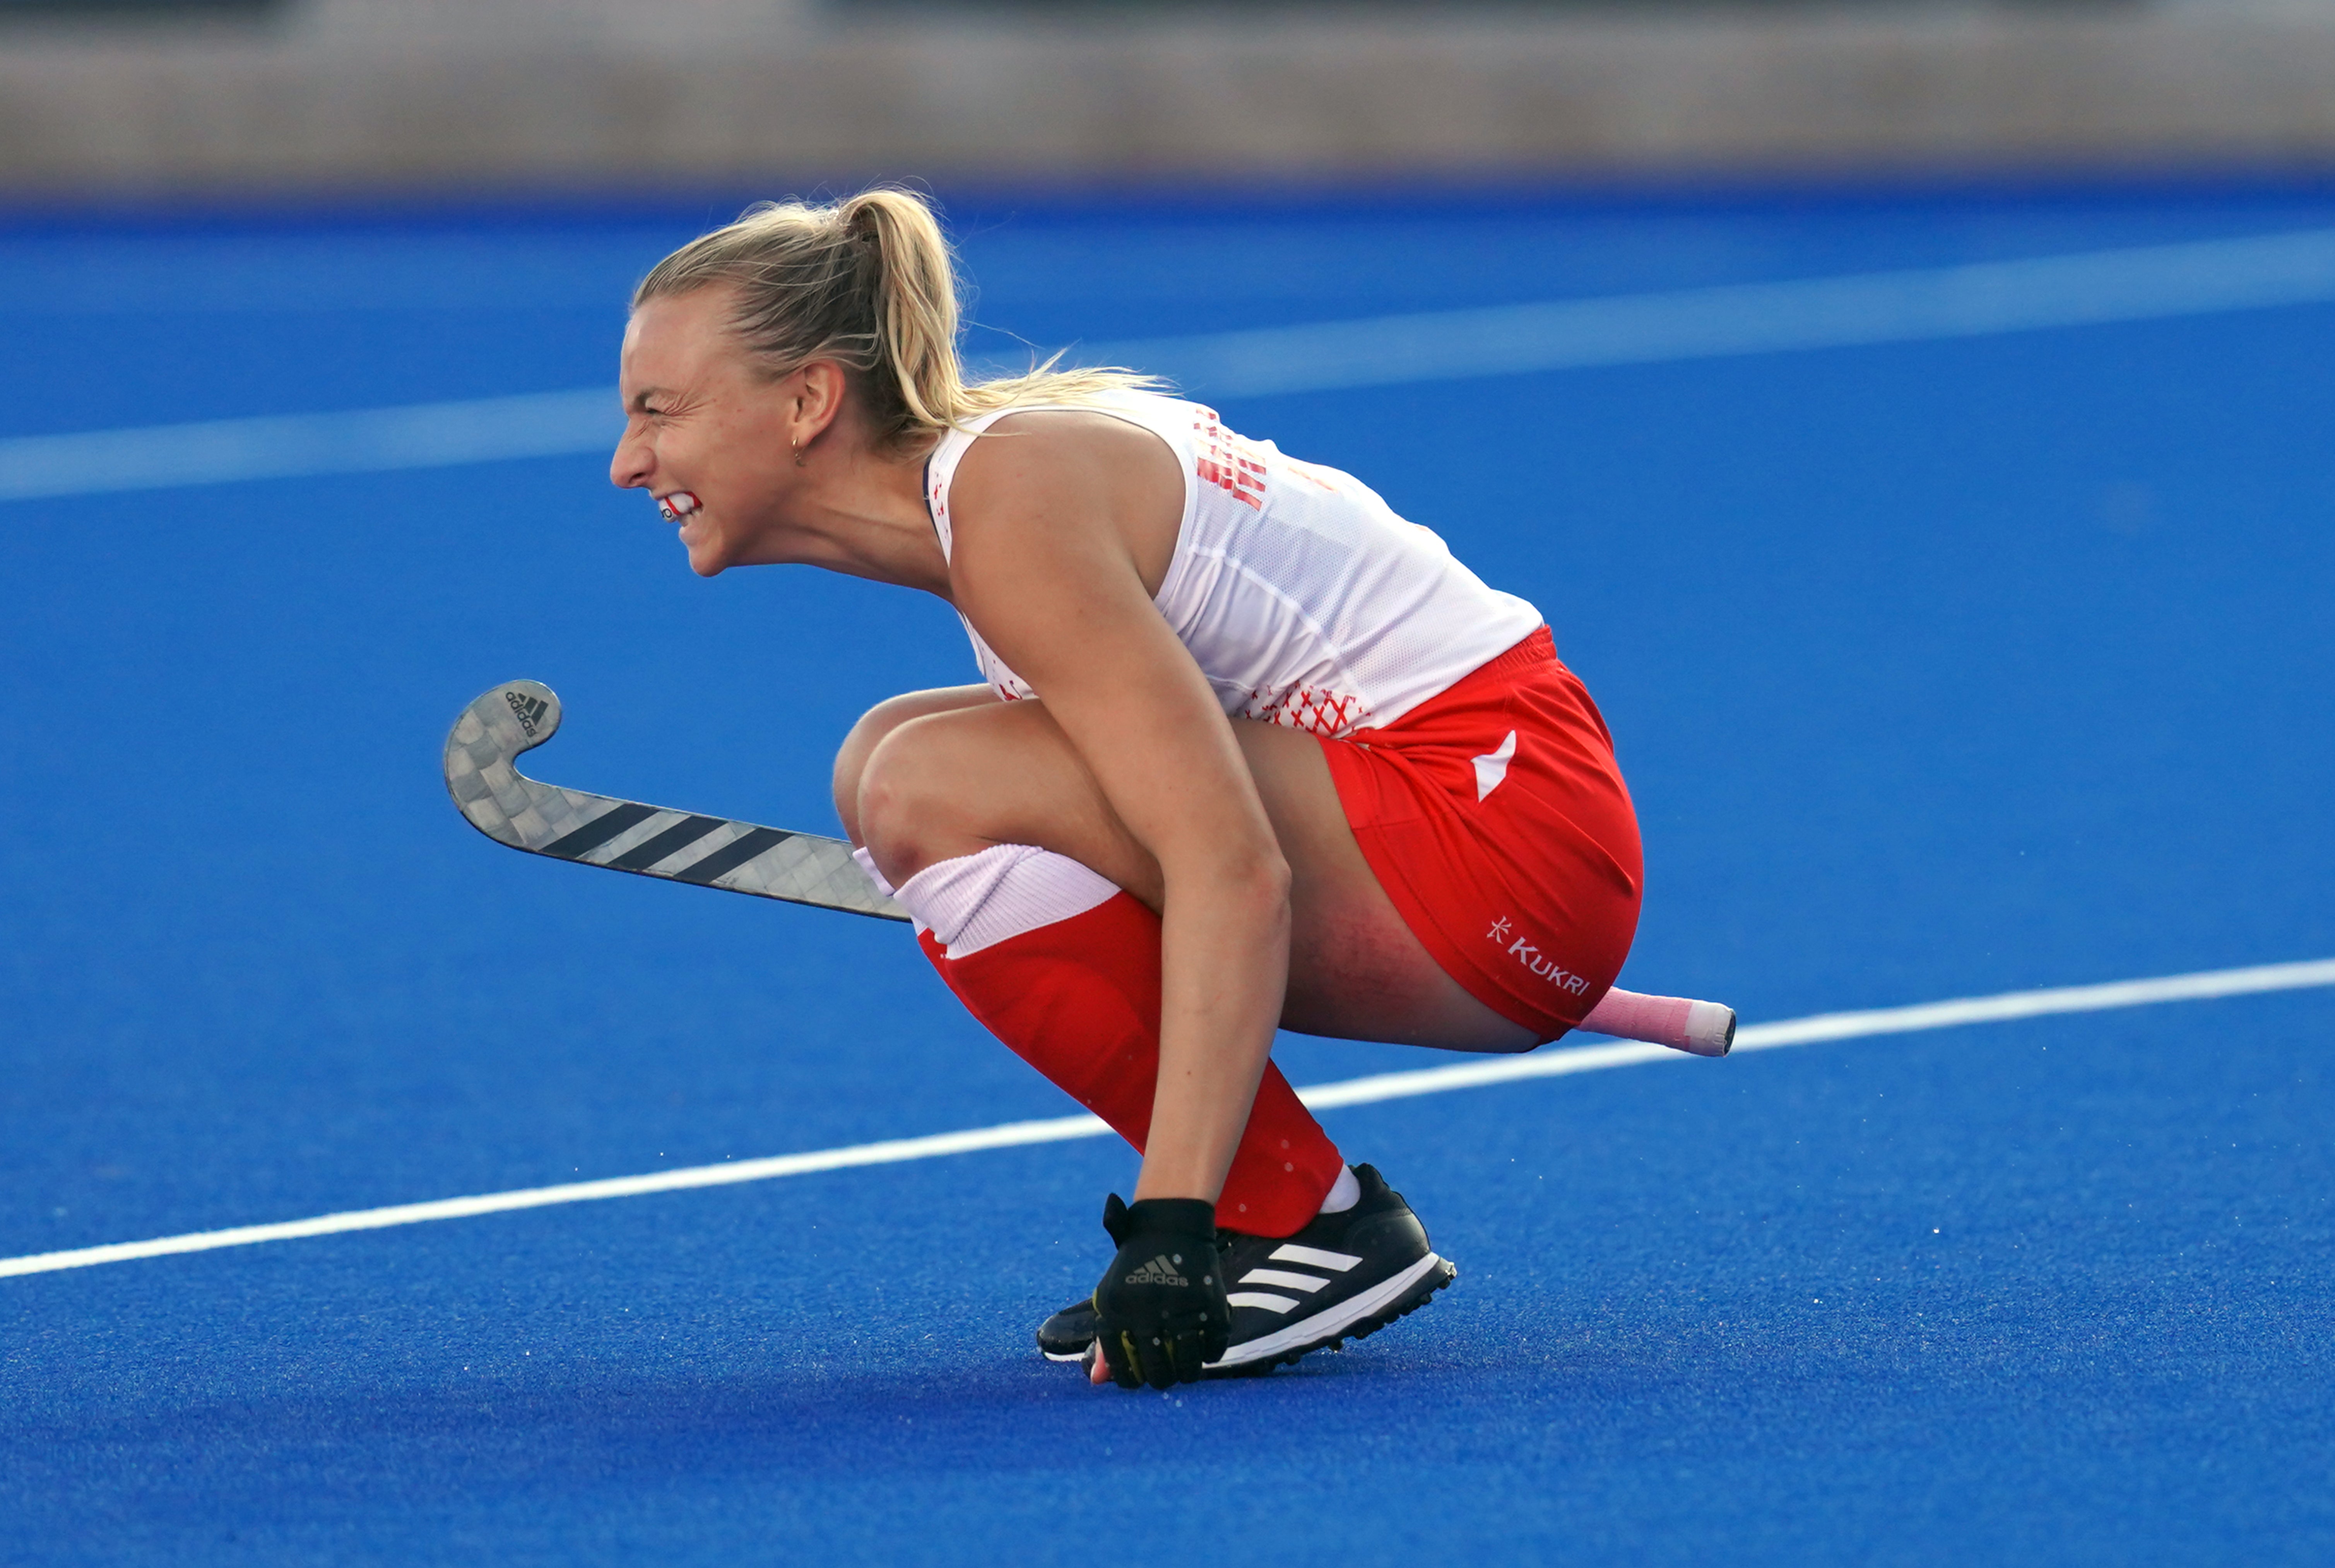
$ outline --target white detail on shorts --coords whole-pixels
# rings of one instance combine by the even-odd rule
[[[1289,1244],[1276,1248],[1270,1255],[1272,1261],[1299,1263],[1342,1273],[1352,1269],[1362,1261],[1361,1257]]]
[[[1487,933],[1487,939],[1497,944],[1505,944],[1507,954],[1516,960],[1536,977],[1542,979],[1576,996],[1585,994],[1589,984],[1585,978],[1569,971],[1555,960],[1542,953],[1530,936],[1520,934],[1510,940],[1511,922],[1507,916],[1496,918]],[[1476,761],[1480,773],[1486,759],[1478,758]]]
[[[1516,731],[1511,730],[1494,751],[1472,759],[1477,779],[1478,794],[1479,802],[1487,797],[1504,780],[1508,764],[1516,754],[1517,739]]]
[[[1507,947],[1507,954],[1526,968],[1529,973],[1574,995],[1585,995],[1589,983],[1585,978],[1566,969],[1555,960],[1543,953],[1528,936],[1519,935]],[[1506,920],[1497,921],[1490,934],[1491,941],[1499,942],[1505,935]]]
[[[974,855],[942,861],[915,875],[891,894],[895,900],[955,959],[965,958],[987,947],[1096,908],[1120,891],[1116,885],[1073,859],[1027,845],[995,845]]]

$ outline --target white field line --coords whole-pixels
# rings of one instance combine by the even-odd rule
[[[612,450],[624,425],[614,388],[594,389],[313,414],[259,417],[0,440],[0,502],[315,475],[385,471]]]
[[[2032,330],[2214,314],[2335,300],[2335,228],[2270,236],[2117,249],[2010,261],[1472,309],[1094,345],[1076,355],[1083,363],[1129,365],[1167,375],[1206,396],[1264,395],[1837,347],[1972,337]]]
[[[33,1274],[145,1258],[495,1214],[573,1203],[650,1195],[1102,1136],[1110,1129],[1089,1114],[640,1175],[340,1213],[310,1218],[0,1259],[0,1277]],[[2041,1016],[2335,985],[2335,958],[1820,1015],[1741,1029],[1734,1048],[1739,1052]],[[1300,1091],[1303,1102],[1317,1110],[1686,1058],[1662,1046],[1619,1043],[1489,1060],[1318,1085]]]
[[[2260,992],[2335,985],[2335,958],[2089,985],[2021,992],[1883,1009],[1831,1013],[1739,1028],[1733,1053],[2058,1014],[2103,1011],[2175,1001],[2204,1000]],[[1449,1067],[1379,1075],[1307,1089],[1300,1096],[1310,1108],[1324,1109],[1537,1078],[1545,1078],[1681,1058],[1681,1053],[1661,1045],[1623,1042],[1550,1052],[1496,1057]]]
[[[1227,398],[1984,335],[2335,301],[2335,228],[2108,250],[2026,259],[1388,316],[1236,332],[1085,344],[1071,356],[1078,363],[1129,364],[1168,376],[1203,397]],[[0,440],[0,502],[312,475],[393,470],[608,450],[620,427],[613,390],[589,390],[304,415],[289,415]]]

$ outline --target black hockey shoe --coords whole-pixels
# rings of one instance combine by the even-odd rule
[[[1091,1293],[1062,1308],[1047,1318],[1037,1330],[1036,1339],[1042,1354],[1050,1360],[1071,1362],[1082,1360],[1094,1341],[1096,1331],[1096,1314]]]
[[[1261,1373],[1314,1351],[1361,1338],[1419,1308],[1456,1276],[1456,1266],[1434,1253],[1416,1216],[1372,1166],[1353,1167],[1362,1193],[1353,1208],[1319,1216],[1292,1237],[1269,1239],[1220,1229],[1218,1244],[1234,1317],[1229,1349],[1208,1370],[1220,1377]],[[1091,1299],[1081,1299],[1051,1314],[1037,1330],[1038,1344],[1048,1360],[1081,1361],[1094,1341],[1095,1315]]]
[[[1276,1239],[1237,1234],[1220,1238],[1220,1255],[1234,1316],[1228,1350],[1208,1370],[1216,1376],[1255,1374],[1373,1332],[1421,1306],[1456,1276],[1456,1266],[1432,1251],[1425,1230],[1406,1203],[1372,1166],[1353,1166],[1361,1191],[1356,1205],[1340,1213],[1321,1215],[1293,1236]]]

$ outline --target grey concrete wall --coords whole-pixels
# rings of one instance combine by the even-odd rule
[[[2302,0],[2290,8],[2030,12],[1438,14],[1425,18],[1198,10],[1133,23],[839,21],[791,0],[318,0],[262,26],[115,27],[96,33],[16,25],[0,33],[0,185],[20,190],[627,183],[760,177],[1352,174],[1487,170],[1567,172],[2335,160],[2335,10]]]

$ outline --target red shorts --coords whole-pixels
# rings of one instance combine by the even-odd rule
[[[1453,980],[1495,1011],[1551,1040],[1579,1023],[1617,977],[1635,934],[1643,867],[1635,816],[1602,718],[1579,680],[1557,660],[1545,627],[1390,724],[1322,742],[1346,817],[1372,870],[1410,930]]]

